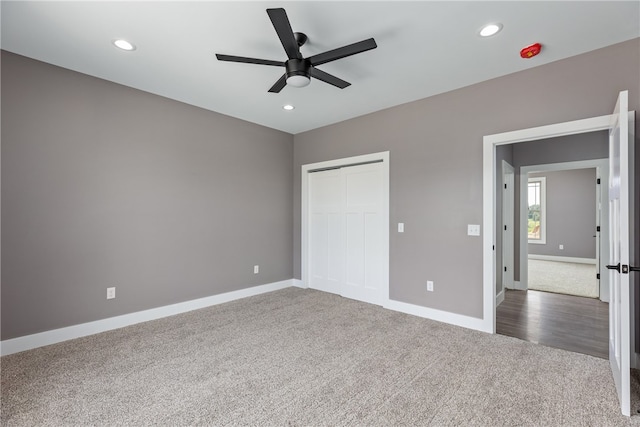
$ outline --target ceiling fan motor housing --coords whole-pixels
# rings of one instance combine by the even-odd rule
[[[287,77],[290,77],[298,75],[301,76],[309,76],[309,70],[311,66],[310,62],[306,59],[290,59],[286,61],[285,65]]]

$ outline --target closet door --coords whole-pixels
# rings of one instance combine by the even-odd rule
[[[342,284],[344,281],[345,235],[344,224],[344,178],[340,169],[314,172],[309,174],[309,248],[310,288],[328,292],[340,294]]]
[[[384,255],[384,233],[386,229],[383,212],[383,168],[381,162],[310,173],[309,178],[309,249],[310,287],[316,289],[375,304],[381,304],[382,298]]]

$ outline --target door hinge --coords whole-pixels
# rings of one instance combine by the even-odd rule
[[[492,250],[496,251],[495,250],[495,245],[493,245],[492,248]]]
[[[504,230],[507,230],[507,225],[504,225]]]
[[[507,267],[505,265],[504,269],[505,273],[507,271]]]
[[[597,184],[601,184],[601,179],[599,178],[597,178]]]
[[[504,187],[506,189],[507,189],[507,185],[505,182]]]
[[[596,229],[597,232],[600,232],[600,226],[597,226]]]
[[[599,281],[600,277],[600,273],[597,273],[596,277]]]

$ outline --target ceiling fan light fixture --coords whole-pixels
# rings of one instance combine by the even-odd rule
[[[308,86],[310,83],[310,78],[309,76],[301,75],[291,75],[293,76],[288,76],[286,80],[287,85],[291,85],[291,86],[300,88],[303,87]]]
[[[292,105],[288,104],[283,106],[283,109],[289,111],[293,110],[296,108]]]
[[[503,27],[502,24],[498,23],[493,23],[485,26],[480,30],[479,35],[482,37],[489,37],[494,35],[501,31]]]

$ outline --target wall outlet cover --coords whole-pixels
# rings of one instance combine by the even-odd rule
[[[480,236],[480,225],[476,224],[468,224],[468,228],[467,233],[469,236]]]

